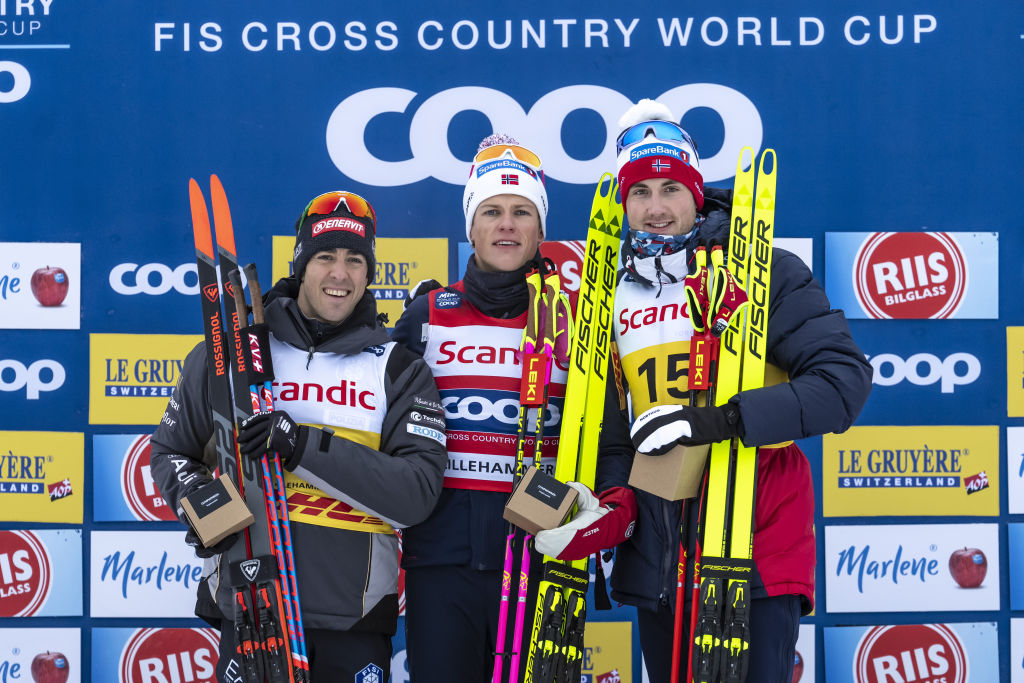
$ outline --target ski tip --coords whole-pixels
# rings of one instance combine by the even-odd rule
[[[203,194],[196,180],[190,177],[189,182],[189,194],[195,243],[197,250],[212,259],[213,255],[212,238],[210,232],[209,216]]]
[[[214,217],[214,228],[216,233],[218,246],[225,249],[231,253],[235,253],[235,245],[231,215],[229,206],[225,191],[217,175],[213,174],[211,178],[211,199]]]
[[[775,176],[777,169],[777,156],[775,150],[772,148],[767,148],[762,153],[759,166],[759,174],[763,176]],[[771,159],[770,168],[766,161],[769,157]]]
[[[741,149],[737,165],[737,176],[745,172],[749,172],[753,170],[755,159],[755,154],[753,148],[749,146],[746,146]]]

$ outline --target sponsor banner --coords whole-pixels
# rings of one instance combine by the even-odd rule
[[[874,626],[825,627],[825,676],[829,683],[901,683],[915,681],[922,683],[968,683],[972,681],[1000,681],[997,625],[993,622],[976,623],[910,624]]]
[[[999,512],[999,428],[995,426],[867,426],[853,427],[843,434],[824,434],[822,441],[823,512],[824,516],[952,515],[998,516]]]
[[[156,487],[150,472],[150,435],[146,434],[93,435],[93,521],[177,521],[175,514],[165,502]]]
[[[376,270],[373,282],[369,288],[377,301],[378,312],[389,315],[389,325],[394,326],[403,311],[403,303],[408,290],[423,280],[433,279],[443,284],[448,284],[448,240],[444,238],[376,238]],[[272,277],[274,282],[292,274],[292,255],[295,237],[274,236]]]
[[[792,683],[816,683],[816,665],[815,661],[816,647],[816,627],[812,624],[800,624],[796,648]]]
[[[155,425],[159,422],[180,376],[185,357],[203,337],[198,335],[105,334],[90,334],[90,357],[89,424]]]
[[[82,582],[81,571],[82,549],[82,532],[78,530],[0,530],[0,617],[59,616],[82,616]],[[0,658],[5,654],[0,649]]]
[[[998,234],[966,232],[828,232],[826,236],[826,290],[833,306],[844,310],[848,318],[903,319],[942,319],[947,318],[998,319]]]
[[[585,238],[580,240],[546,241],[539,246],[543,257],[552,259],[560,274],[563,290],[570,294],[575,311],[575,296],[580,286],[582,265],[585,252]],[[774,245],[796,254],[812,271],[813,257],[813,238],[775,238]],[[458,280],[463,278],[470,255],[474,252],[470,242],[458,242]]]
[[[211,628],[93,628],[92,633],[92,651],[91,680],[124,683],[216,683],[216,668],[218,661],[219,632]]]
[[[81,248],[79,243],[0,242],[0,329],[81,329]]]
[[[1007,525],[1009,559],[1010,609],[1016,611],[1024,611],[1024,523],[1011,523]]]
[[[157,262],[143,263],[126,262],[118,264],[111,269],[108,276],[109,285],[114,292],[123,296],[132,296],[141,295],[158,296],[171,292],[190,296],[199,294],[197,264],[193,261],[174,265]]]
[[[1000,605],[998,524],[935,524],[929,525],[854,526],[826,526],[825,533],[826,610],[831,613],[854,612],[973,611],[998,610]]]
[[[184,542],[184,531],[94,531],[91,536],[90,585],[90,616],[97,617],[192,618],[197,586],[202,576],[202,562]]]
[[[1024,327],[1006,327],[1007,339],[1007,413],[1009,417],[1024,417]]]
[[[584,650],[582,662],[581,683],[631,683],[633,655],[632,640],[632,624],[628,622],[601,622],[589,621],[585,624],[584,643]]]
[[[1024,427],[1007,427],[1006,432],[1006,456],[1008,480],[1007,484],[1008,496],[1008,513],[1013,514],[1024,514]]]
[[[0,628],[0,681],[15,683],[33,681],[37,683],[80,683],[82,678],[81,631],[76,628],[21,628]],[[94,678],[90,680],[114,680]]]
[[[916,386],[929,388],[933,393],[936,387],[941,394],[953,394],[959,387],[972,384],[978,380],[982,371],[982,364],[978,357],[971,353],[961,351],[944,355],[925,352],[910,354],[885,352],[866,356],[873,369],[872,383],[877,386],[891,387],[905,382]]]
[[[84,434],[71,432],[2,431],[0,435],[0,520],[6,521],[81,524],[83,520],[84,480]]]
[[[1018,618],[1013,618],[1010,620],[1011,630],[1011,642],[1010,646],[1011,656],[1011,662],[1010,666],[1011,674],[1011,683],[1024,683],[1024,619]]]

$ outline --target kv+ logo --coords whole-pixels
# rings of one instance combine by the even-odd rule
[[[953,393],[956,387],[973,383],[980,376],[981,364],[977,357],[968,353],[954,353],[943,359],[931,354],[923,353],[914,354],[905,360],[895,354],[885,353],[868,357],[874,370],[873,383],[883,386],[894,386],[905,379],[918,386],[925,386],[940,383],[941,393]]]
[[[161,295],[173,289],[184,295],[195,295],[199,293],[197,267],[195,263],[182,264],[173,269],[163,263],[152,263],[141,265],[134,263],[122,263],[112,269],[109,276],[110,287],[116,292],[123,295],[133,295],[138,294]]]
[[[476,111],[486,115],[495,131],[506,131],[528,141],[543,158],[546,175],[566,183],[590,184],[615,163],[614,134],[619,116],[633,104],[628,97],[606,87],[594,85],[573,85],[554,90],[542,96],[527,113],[519,102],[503,92],[489,88],[471,86],[451,88],[428,97],[411,116],[409,131],[412,158],[389,162],[374,155],[365,144],[365,130],[372,120],[385,113],[404,113],[418,93],[402,88],[381,87],[357,92],[338,104],[327,123],[326,140],[330,157],[339,170],[357,182],[379,186],[401,186],[431,177],[457,185],[464,185],[470,164],[455,157],[449,148],[447,131],[455,115],[465,111]],[[672,88],[656,98],[681,119],[690,110],[699,107],[711,109],[720,117],[725,133],[720,150],[700,163],[705,183],[732,177],[741,148],[748,144],[758,151],[763,138],[763,123],[755,104],[740,91],[716,83],[693,83]],[[562,144],[563,121],[576,110],[592,110],[604,120],[606,144],[596,157],[582,160],[571,157]]]
[[[33,362],[27,367],[19,361],[10,359],[0,359],[0,391],[9,392],[19,391],[24,387],[27,391],[27,399],[32,400],[38,399],[41,392],[53,391],[61,387],[64,383],[66,376],[65,370],[59,362],[49,359],[44,359]],[[43,379],[44,372],[48,375],[48,379]]]

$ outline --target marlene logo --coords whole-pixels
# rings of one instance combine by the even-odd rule
[[[34,615],[48,598],[51,586],[51,570],[49,557],[41,540],[30,531],[0,531],[0,617],[21,617]]]
[[[967,263],[962,249],[949,233],[870,233],[860,247],[855,257],[853,274],[855,295],[862,308],[873,318],[932,319],[948,318],[954,315],[962,302],[968,281]]]
[[[126,683],[145,683],[163,681],[180,681],[184,683],[213,683],[215,679],[215,670],[218,660],[219,638],[213,629],[146,628],[135,631],[128,640],[121,654],[119,664],[120,680]]]
[[[863,683],[887,683],[899,681],[941,681],[945,683],[966,683],[968,664],[965,648],[954,630],[945,624],[879,626],[869,629],[858,644],[854,658],[854,680]]]
[[[917,579],[924,584],[929,577],[939,576],[939,563],[937,559],[924,556],[905,558],[903,544],[899,544],[891,558],[887,557],[876,558],[871,555],[871,545],[865,545],[860,549],[854,544],[839,552],[836,575],[857,576],[858,593],[864,593],[865,579],[869,582],[890,581],[894,584],[898,584],[902,578]]]

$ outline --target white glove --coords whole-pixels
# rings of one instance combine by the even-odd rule
[[[540,531],[536,534],[534,543],[537,550],[547,556],[557,558],[574,538],[579,531],[590,526],[609,512],[608,508],[601,506],[599,501],[586,485],[573,481],[566,484],[576,490],[578,494],[577,501],[578,511],[571,521],[553,529]]]

